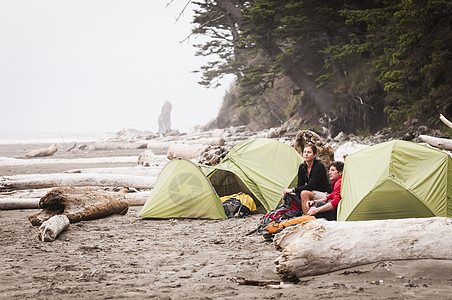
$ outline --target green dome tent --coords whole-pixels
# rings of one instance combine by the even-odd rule
[[[226,157],[207,175],[218,194],[222,196],[236,193],[241,191],[252,196],[258,206],[261,205],[268,211],[277,207],[280,203],[283,189],[286,187],[292,187],[296,186],[298,169],[299,165],[303,162],[302,158],[294,148],[286,144],[270,139],[261,138],[244,141],[233,147]]]
[[[221,202],[218,196],[215,192],[209,181],[199,167],[190,161],[183,159],[174,159],[167,164],[162,170],[152,191],[150,197],[146,202],[140,212],[140,216],[144,218],[172,218],[176,217],[183,218],[195,218],[224,219],[226,216]]]
[[[140,212],[140,216],[146,218],[204,218],[217,219],[226,218],[219,196],[225,196],[241,192],[250,195],[255,201],[257,206],[261,206],[268,210],[276,208],[281,200],[282,192],[285,187],[292,187],[296,185],[298,168],[303,160],[296,150],[290,146],[274,140],[261,138],[246,141],[234,146],[225,158],[216,166],[197,166],[188,160],[180,159],[173,160],[164,167],[149,198]]]
[[[338,207],[338,221],[347,221],[410,218],[439,216],[452,217],[452,159],[447,153],[411,142],[397,140],[378,144],[356,152],[346,157],[341,192],[342,198]]]

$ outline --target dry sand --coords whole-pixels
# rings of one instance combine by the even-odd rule
[[[433,260],[401,261],[387,261],[305,278],[296,284],[288,283],[266,286],[241,285],[237,283],[237,277],[264,282],[270,280],[278,282],[279,278],[274,272],[273,260],[279,255],[272,244],[255,235],[244,235],[255,228],[261,215],[254,215],[245,219],[211,220],[178,219],[162,220],[142,220],[138,216],[141,206],[133,206],[125,216],[116,216],[73,224],[52,243],[38,241],[38,228],[31,225],[26,217],[37,210],[16,210],[0,211],[0,299],[166,299],[315,299],[361,299],[365,298],[378,299],[452,299],[452,262]],[[51,164],[35,165],[32,170],[20,166],[0,167],[0,175],[11,175],[29,173],[52,173],[75,168],[129,166],[129,163],[94,165],[59,165]],[[88,153],[58,151],[54,158],[137,155],[143,150],[116,150]],[[0,145],[0,156],[23,156],[28,150],[35,149],[37,145]]]

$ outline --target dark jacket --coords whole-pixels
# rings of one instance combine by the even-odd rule
[[[314,190],[322,192],[331,193],[332,191],[332,187],[329,181],[327,176],[326,169],[321,161],[315,159],[312,167],[311,172],[309,178],[307,175],[307,167],[304,163],[300,164],[298,172],[298,182],[295,191],[297,195],[303,190],[307,190],[312,191]]]

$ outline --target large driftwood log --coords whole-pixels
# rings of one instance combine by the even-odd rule
[[[99,142],[95,142],[91,147],[88,147],[93,150],[108,150],[127,149],[146,149],[148,141],[142,141],[126,142],[128,141],[122,142],[105,142],[97,141]]]
[[[168,150],[167,158],[171,160],[172,159],[179,158],[192,159],[198,157],[199,157],[206,151],[211,147],[209,145],[199,144],[176,143],[174,143]]]
[[[439,149],[452,150],[452,140],[450,139],[439,138],[425,135],[419,135],[419,139],[424,142]]]
[[[59,234],[68,229],[70,222],[68,217],[64,215],[56,215],[43,222],[39,228],[38,237],[41,241],[49,242],[53,242]]]
[[[282,254],[275,260],[276,270],[282,279],[288,281],[298,278],[326,273],[346,268],[388,260],[441,259],[452,259],[452,219],[440,217],[429,218],[344,222],[333,222],[319,219],[307,222],[291,228],[287,228],[275,237],[274,241],[275,247],[282,250]]]
[[[54,159],[50,158],[46,159],[39,159],[39,158],[31,160],[11,158],[9,157],[0,157],[0,166],[16,166],[29,165],[52,164],[83,164],[106,163],[133,163],[137,161],[137,156],[121,156],[119,157],[109,157],[87,158],[61,159]]]
[[[0,210],[28,209],[35,209],[39,208],[39,203],[41,198],[0,198]],[[140,206],[145,204],[150,195],[150,190],[145,192],[127,193],[125,196],[129,206]]]
[[[156,181],[156,177],[136,176],[112,174],[97,174],[81,173],[79,174],[44,174],[22,175],[6,176],[0,177],[0,191],[6,191],[26,189],[36,189],[53,187],[72,186],[113,186],[132,187],[140,189],[149,189],[154,187]]]
[[[41,210],[34,214],[29,215],[28,218],[32,225],[37,226],[42,224],[43,222],[56,215],[64,215],[68,217],[71,223],[87,220],[96,219],[115,214],[126,214],[129,206],[123,193],[110,192],[90,187],[80,188],[66,187],[64,188],[55,188],[48,192],[40,201],[39,206]]]
[[[158,177],[161,171],[165,165],[168,161],[165,157],[165,163],[162,162],[160,166],[154,166],[144,167],[139,165],[134,167],[124,167],[102,168],[76,169],[65,171],[62,173],[71,174],[78,174],[82,173],[97,174],[109,174],[126,175],[139,176]]]
[[[4,210],[23,209],[33,209],[38,208],[40,198],[5,198],[1,198],[0,201],[0,210]]]
[[[26,154],[25,155],[26,158],[41,157],[50,156],[54,154],[58,149],[56,145],[54,144],[52,144],[52,145],[46,148],[41,148],[34,150],[31,151]]]

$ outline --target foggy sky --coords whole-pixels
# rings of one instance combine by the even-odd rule
[[[167,9],[165,0],[98,0],[84,1],[0,0],[0,131],[91,132],[116,132],[124,128],[158,131],[157,119],[163,104],[167,100],[172,103],[172,127],[185,132],[197,124],[204,124],[216,116],[221,105],[222,98],[232,79],[225,81],[219,89],[207,89],[197,84],[201,76],[191,72],[201,66],[206,59],[193,56],[196,49],[190,44],[200,42],[192,37],[189,42],[179,43],[190,34],[191,13],[185,13],[178,22],[174,21],[185,5],[185,0],[175,0]]]

